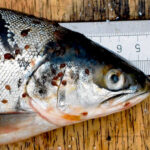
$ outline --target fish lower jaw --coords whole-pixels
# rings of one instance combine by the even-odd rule
[[[109,104],[105,105],[107,104],[102,104],[98,107],[94,109],[89,111],[90,112],[88,118],[86,119],[91,119],[105,116],[116,113],[117,112],[119,112],[130,108],[134,106],[142,101],[147,97],[150,95],[150,93],[149,92],[145,92],[145,93],[138,95],[137,95],[134,97],[128,99],[128,100],[118,103],[117,102],[115,106],[112,102],[109,106]]]

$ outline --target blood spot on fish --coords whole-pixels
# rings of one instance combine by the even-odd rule
[[[130,102],[128,102],[124,104],[124,107],[129,107],[130,106]]]
[[[5,88],[5,89],[10,91],[11,89],[10,85],[6,85]]]
[[[13,55],[9,53],[5,53],[7,54],[4,54],[4,58],[8,60],[13,59],[14,59]]]
[[[64,74],[61,72],[59,72],[57,76],[60,77],[62,77]]]
[[[27,93],[23,93],[22,96],[24,98],[28,96],[28,94]]]
[[[24,47],[26,50],[30,48],[30,46],[29,45],[25,45],[25,47]]]
[[[85,69],[85,74],[89,75],[89,69]]]
[[[88,112],[83,112],[81,113],[83,116],[87,116],[88,114]]]
[[[4,104],[8,103],[8,100],[4,99],[0,102],[2,102]]]
[[[20,54],[20,49],[16,49],[15,52],[16,55]]]
[[[23,37],[27,36],[31,29],[28,29],[21,31],[21,36]]]
[[[56,81],[51,80],[53,81],[50,83],[54,86],[58,86]]]
[[[64,68],[66,65],[67,64],[60,64],[60,69]]]
[[[58,76],[55,76],[55,78],[54,76],[52,80],[58,80]]]
[[[63,80],[62,83],[62,85],[65,85],[63,86],[67,85],[67,81],[65,80]]]
[[[78,115],[72,115],[66,114],[62,116],[64,119],[72,121],[80,121],[80,116]]]

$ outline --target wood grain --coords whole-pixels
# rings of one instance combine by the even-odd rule
[[[58,129],[29,139],[24,141],[12,144],[1,146],[0,149],[13,150],[33,150],[31,149],[40,150],[128,150],[150,150],[150,97],[143,101],[143,102],[128,110],[105,117],[97,119],[91,120],[78,124]],[[119,20],[142,19],[150,19],[150,0],[0,0],[0,7],[16,10],[37,16],[47,18],[51,20],[60,21],[104,21],[108,19],[111,20]]]

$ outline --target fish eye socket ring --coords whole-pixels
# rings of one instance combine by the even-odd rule
[[[124,87],[125,79],[124,75],[121,71],[120,73],[120,70],[114,69],[112,69],[108,71],[105,77],[105,83],[107,88],[111,90],[118,90],[123,88]]]

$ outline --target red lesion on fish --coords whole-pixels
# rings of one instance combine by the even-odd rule
[[[60,77],[64,76],[65,75],[61,72],[59,72],[57,76]]]
[[[16,49],[15,52],[16,55],[21,54],[20,49]]]
[[[24,47],[26,50],[30,48],[30,46],[29,45],[25,45],[25,47]]]
[[[58,80],[59,77],[58,76],[54,76],[52,80]]]
[[[89,75],[90,71],[89,73],[89,69],[86,68],[85,70],[85,74]]]
[[[21,31],[21,36],[24,37],[28,35],[28,34],[31,30],[32,29],[28,29]]]
[[[29,95],[27,93],[23,93],[22,96],[24,98],[25,98]]]
[[[11,89],[10,85],[6,85],[5,88],[5,89],[10,91]]]
[[[88,112],[83,112],[81,113],[83,116],[87,116],[88,114]]]
[[[56,81],[52,80],[51,83],[53,86],[58,86]]]
[[[75,115],[65,114],[61,117],[67,120],[74,121],[80,121],[81,119],[82,118],[78,115]]]
[[[3,104],[7,104],[8,102],[8,100],[4,99],[1,101]]]
[[[8,53],[6,53],[5,55],[4,53],[4,58],[8,60],[13,59],[14,59],[14,56],[12,54]]]
[[[67,81],[65,80],[63,80],[62,83],[62,85],[66,86],[67,85]]]
[[[128,102],[124,104],[124,107],[130,107],[132,105],[130,104],[132,103]]]
[[[60,64],[60,69],[64,68],[66,65],[67,64]]]

